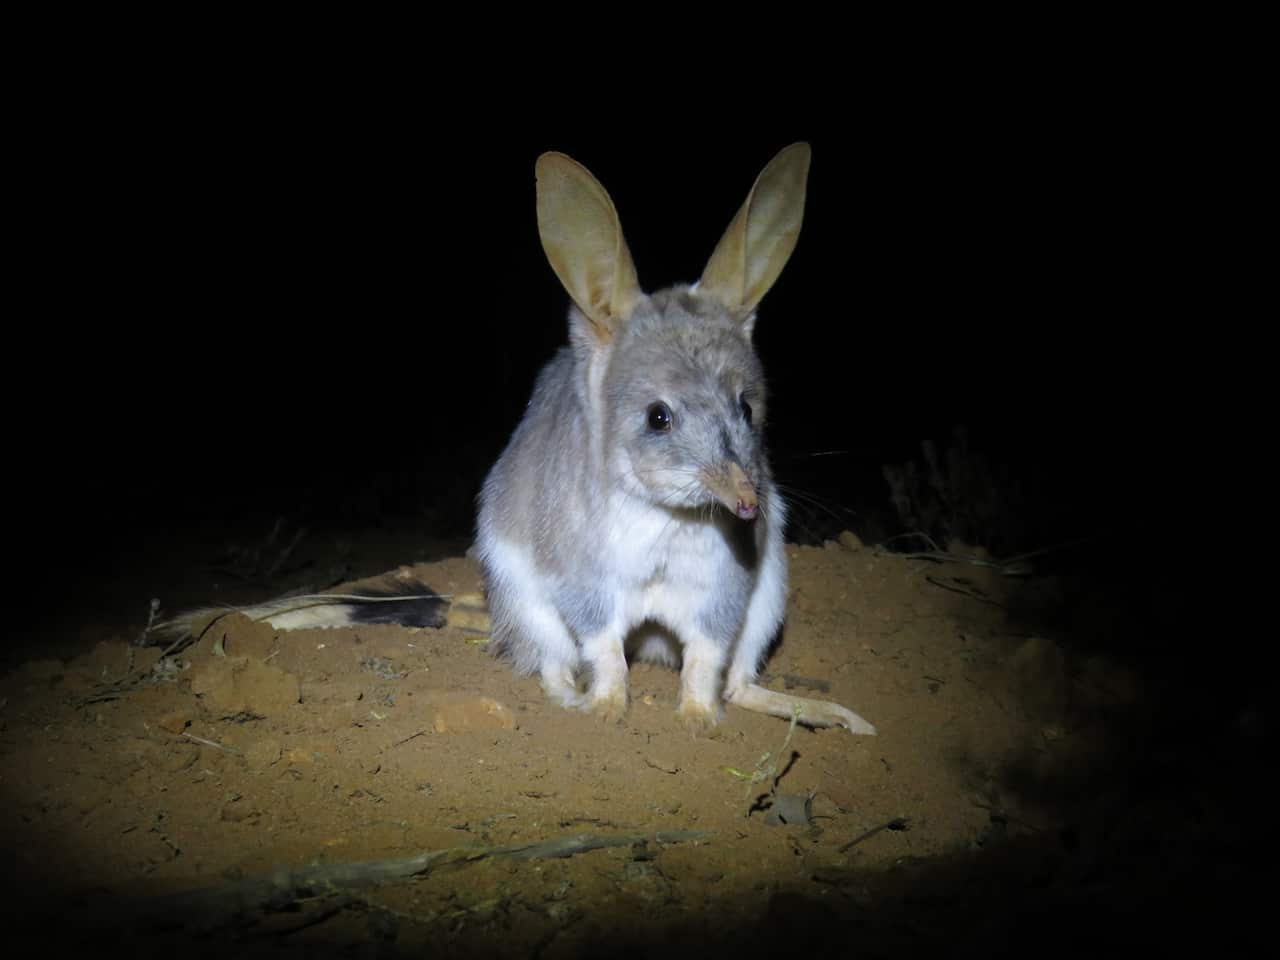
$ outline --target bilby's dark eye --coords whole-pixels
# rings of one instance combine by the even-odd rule
[[[651,405],[647,412],[647,422],[650,430],[656,432],[670,432],[672,425],[672,412],[665,403],[659,402]]]
[[[744,394],[740,394],[739,399],[740,410],[747,424],[752,424],[752,408],[750,404],[747,400]]]

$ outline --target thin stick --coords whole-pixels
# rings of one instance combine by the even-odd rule
[[[239,755],[241,751],[217,743],[208,739],[202,738],[184,731],[182,735],[185,738],[197,743],[235,755]]]
[[[842,845],[838,849],[840,853],[845,853],[854,846],[887,829],[897,831],[909,829],[910,818],[904,817],[899,817],[874,827]]]
[[[404,882],[446,866],[460,868],[494,858],[525,860],[565,858],[596,850],[642,844],[667,844],[706,841],[713,835],[706,831],[672,831],[651,833],[599,834],[574,834],[546,840],[497,846],[443,848],[424,852],[410,858],[334,864],[318,864],[277,870],[271,876],[149,900],[143,907],[145,915],[157,923],[199,926],[203,930],[234,923],[250,914],[288,911],[300,902],[320,896],[348,895],[360,888]]]
[[[1021,576],[1032,572],[1027,563],[1030,559],[1077,546],[1100,538],[1095,536],[1079,538],[1026,552],[1000,560],[987,560],[976,556],[956,554],[939,548],[930,538],[923,534],[910,534],[902,536],[919,536],[934,546],[934,550],[905,553],[896,553],[878,548],[873,552],[877,556],[888,556],[903,559],[924,559],[939,562],[959,563],[992,568],[1006,576]]]

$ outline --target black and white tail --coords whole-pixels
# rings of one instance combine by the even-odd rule
[[[322,628],[336,628],[376,624],[439,628],[446,624],[452,596],[437,593],[421,580],[396,573],[380,578],[369,586],[359,586],[343,592],[288,595],[255,605],[208,607],[194,609],[154,625],[149,633],[161,637],[196,636],[222,616],[240,614],[283,631]]]

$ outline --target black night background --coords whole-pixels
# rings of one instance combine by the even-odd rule
[[[875,542],[900,532],[881,467],[921,458],[921,440],[933,439],[944,452],[961,426],[971,447],[1017,486],[1018,514],[997,517],[993,550],[1006,555],[1092,537],[1086,550],[1057,553],[1052,563],[1100,563],[1162,534],[1189,466],[1181,438],[1195,397],[1157,329],[1186,277],[1173,253],[1182,214],[1165,203],[1169,175],[1145,132],[1126,116],[1073,116],[1067,102],[1032,113],[1013,103],[983,107],[943,102],[909,116],[865,110],[846,124],[782,122],[730,136],[688,120],[630,136],[600,136],[562,124],[510,133],[392,123],[393,117],[267,105],[248,115],[211,105],[201,119],[138,116],[134,127],[97,131],[84,145],[107,160],[67,183],[76,229],[59,237],[78,269],[41,293],[66,316],[31,329],[33,344],[11,356],[41,361],[41,386],[14,419],[23,530],[61,557],[72,540],[84,571],[139,561],[144,537],[290,517],[311,524],[432,522],[439,536],[468,537],[477,486],[519,418],[538,369],[566,339],[567,298],[544,260],[533,215],[533,159],[548,148],[581,160],[612,192],[645,289],[694,280],[762,163],[787,142],[808,138],[815,151],[804,226],[795,257],[761,308],[756,337],[771,389],[770,448],[780,480],[822,505],[793,536],[817,538],[850,526]],[[1185,311],[1196,290],[1177,295]]]

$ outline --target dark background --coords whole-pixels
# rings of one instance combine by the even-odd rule
[[[1170,530],[1193,462],[1196,391],[1181,344],[1201,291],[1181,252],[1195,205],[1168,201],[1184,169],[1177,126],[1137,95],[1084,90],[1071,78],[1021,88],[1001,82],[880,88],[806,114],[782,110],[737,126],[698,113],[611,125],[532,116],[517,120],[330,89],[182,87],[166,92],[145,77],[136,88],[86,88],[31,154],[43,168],[28,191],[41,216],[28,244],[43,303],[11,347],[14,543],[38,569],[59,571],[33,585],[65,597],[66,576],[89,585],[104,571],[155,561],[165,539],[261,536],[278,517],[311,530],[415,527],[466,547],[479,483],[519,419],[537,371],[565,339],[567,298],[546,262],[535,229],[533,163],[543,149],[562,149],[589,167],[613,195],[645,289],[695,278],[762,167],[785,144],[807,138],[814,148],[805,223],[795,255],[762,306],[755,334],[772,392],[768,435],[776,474],[794,502],[792,538],[816,543],[849,527],[871,543],[902,533],[881,467],[919,459],[927,437],[944,453],[961,424],[992,504],[969,535],[1001,556],[1083,540],[1043,561],[1118,575],[1136,544],[1147,550]]]

